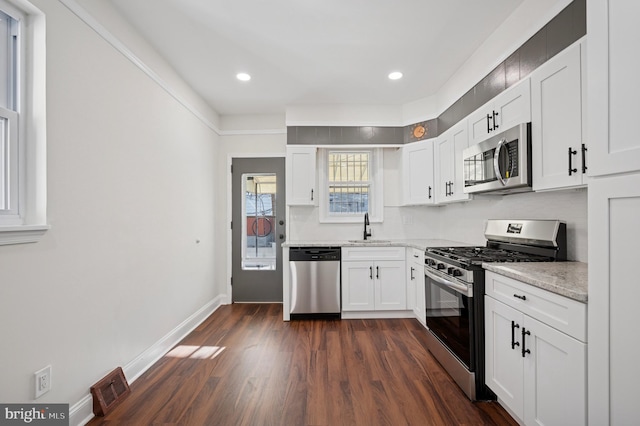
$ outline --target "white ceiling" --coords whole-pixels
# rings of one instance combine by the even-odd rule
[[[340,104],[367,105],[400,105],[433,95],[495,29],[521,4],[523,0],[133,0],[110,0],[125,17],[202,97],[221,115],[284,113],[287,106]],[[404,72],[404,79],[390,81],[386,76],[394,70]],[[253,78],[248,82],[240,82],[234,76],[239,72],[248,72]]]

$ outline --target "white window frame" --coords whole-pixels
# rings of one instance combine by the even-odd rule
[[[46,38],[45,15],[26,0],[0,0],[0,10],[9,15],[19,22],[18,34],[19,46],[17,54],[18,68],[16,97],[15,101],[17,120],[13,117],[9,120],[11,136],[17,135],[17,140],[10,159],[10,183],[15,209],[0,215],[0,245],[27,243],[38,241],[49,228],[46,217]]]
[[[320,148],[318,152],[319,188],[319,221],[322,223],[361,223],[364,217],[364,213],[344,214],[331,214],[329,211],[329,163],[328,158],[330,152],[336,152],[340,151],[349,152],[369,152],[370,156],[370,179],[371,185],[369,191],[369,220],[373,223],[379,223],[383,222],[383,152],[381,148],[371,148],[367,147],[359,148],[345,148],[337,147],[335,148]]]

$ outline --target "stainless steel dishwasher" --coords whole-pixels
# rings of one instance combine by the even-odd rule
[[[291,247],[289,256],[290,280],[290,313],[292,319],[311,317],[340,317],[341,309],[341,247]]]

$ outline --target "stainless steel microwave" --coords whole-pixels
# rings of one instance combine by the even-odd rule
[[[464,193],[480,193],[491,192],[503,194],[507,193],[531,191],[531,123],[522,123],[471,147],[467,148],[463,151]]]

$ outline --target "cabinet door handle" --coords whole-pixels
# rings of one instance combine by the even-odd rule
[[[493,111],[493,130],[498,129],[500,125],[496,124],[496,117],[500,114],[498,113],[499,112]]]
[[[432,197],[432,188],[430,185],[428,188],[428,199],[431,199]]]
[[[415,269],[412,266],[410,269],[411,272],[410,279],[413,280],[415,279],[414,274]]]
[[[370,279],[373,279],[373,268],[374,267],[370,266]]]
[[[491,115],[487,114],[486,119],[487,117],[487,131],[488,133],[492,131],[491,124],[490,125]]]
[[[452,196],[453,194],[453,183],[451,180],[449,183],[449,195]]]
[[[570,146],[568,149],[568,164],[569,162],[568,173],[570,177],[572,174],[577,172],[577,169],[572,167],[572,156],[578,153],[576,152],[578,151],[572,149]]]
[[[587,169],[586,162],[586,156],[587,148],[585,144],[582,144],[582,172],[583,174],[586,173]]]
[[[314,199],[314,191],[315,190],[311,189],[311,201],[315,200]]]
[[[526,300],[526,296],[525,295],[521,295],[515,294],[513,296],[516,298],[523,300]]]
[[[379,268],[380,267],[376,266],[376,279],[379,279]]]
[[[511,345],[512,349],[515,349],[516,346],[520,346],[520,343],[515,341],[515,330],[516,328],[520,328],[519,324],[516,324],[515,321],[512,321],[511,324]]]
[[[531,334],[529,330],[526,330],[523,326],[522,331],[522,357],[525,357],[526,354],[530,354],[531,353],[530,350],[525,348],[525,336]]]

